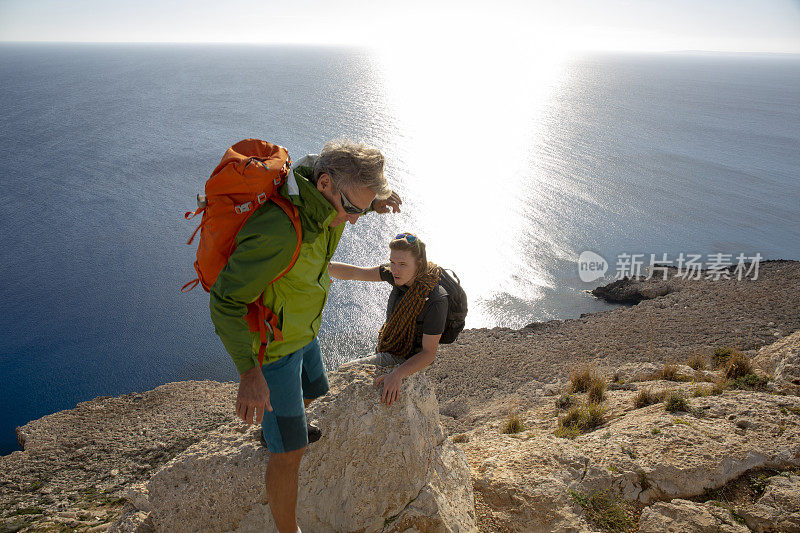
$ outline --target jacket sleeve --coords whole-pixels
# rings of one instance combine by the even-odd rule
[[[247,304],[254,302],[260,296],[271,281],[275,279],[289,264],[296,245],[296,234],[287,217],[283,214],[284,224],[274,224],[268,234],[253,231],[245,233],[246,224],[237,237],[237,246],[227,263],[218,276],[210,292],[210,312],[215,331],[220,338],[240,374],[258,365],[257,354],[253,352],[252,342],[248,324],[244,317],[247,312]]]

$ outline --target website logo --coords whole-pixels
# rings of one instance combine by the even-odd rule
[[[604,276],[608,268],[608,263],[603,257],[591,251],[583,251],[578,258],[578,270],[581,281],[586,282],[591,282]]]

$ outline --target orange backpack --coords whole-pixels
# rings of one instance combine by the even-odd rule
[[[194,264],[198,277],[181,287],[182,292],[191,291],[199,282],[208,293],[235,248],[235,237],[254,211],[268,201],[273,201],[290,217],[297,235],[297,244],[289,265],[272,283],[287,273],[294,265],[299,254],[302,240],[302,231],[297,207],[277,192],[286,180],[291,167],[291,160],[285,148],[257,139],[245,139],[230,147],[205,184],[205,196],[198,195],[198,208],[185,214],[187,221],[203,212],[201,221],[186,244],[191,244],[199,230],[200,239],[197,251],[197,259]],[[276,341],[282,340],[282,334],[277,325],[277,316],[264,305],[260,295],[256,301],[248,305],[248,311],[245,316],[251,332],[260,332],[261,344],[258,356],[259,364],[263,366],[263,359],[268,344],[267,327],[271,330]]]

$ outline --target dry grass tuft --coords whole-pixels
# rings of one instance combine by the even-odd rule
[[[575,400],[573,396],[565,393],[558,398],[555,403],[557,408],[562,409],[566,409],[572,406]]]
[[[569,393],[577,393],[590,392],[593,386],[597,386],[598,382],[602,384],[603,392],[605,389],[605,380],[593,365],[589,363],[584,364],[570,370],[570,386]]]
[[[638,409],[652,405],[661,401],[661,395],[653,393],[649,388],[644,390],[644,389],[640,389],[634,398],[634,407]]]
[[[754,373],[752,365],[748,356],[740,352],[734,352],[731,353],[725,368],[725,376],[729,379],[734,379],[746,376],[746,375]]]
[[[517,414],[511,414],[507,420],[502,430],[502,433],[507,434],[514,434],[519,433],[525,430],[525,426],[523,422]]]
[[[722,394],[724,390],[724,382],[720,382],[722,383],[717,383],[712,386],[707,386],[699,385],[694,388],[692,392],[692,397],[704,397],[718,395]]]
[[[701,371],[706,369],[708,365],[707,357],[703,352],[699,352],[695,350],[692,356],[687,360],[687,365],[697,371]]]
[[[670,362],[666,362],[660,374],[661,379],[672,381],[678,381],[678,368],[676,364]]]
[[[592,380],[596,375],[592,366],[588,362],[576,368],[571,369],[570,374],[570,386],[569,393],[576,393],[587,392],[591,385]]]
[[[597,403],[590,403],[587,405],[575,406],[570,409],[564,416],[559,419],[558,427],[555,431],[555,435],[562,438],[573,438],[582,433],[592,431],[603,424],[605,412],[605,407]]]
[[[605,382],[601,379],[594,379],[591,383],[588,393],[588,400],[592,403],[600,403],[606,400],[606,396],[605,392],[606,390],[606,386]]]
[[[734,349],[729,347],[719,347],[714,350],[712,357],[712,361],[715,369],[722,367],[726,365],[730,357],[734,351]]]
[[[570,490],[573,500],[582,507],[586,516],[590,523],[602,531],[623,533],[636,531],[637,522],[631,504],[627,503],[610,490],[596,492],[588,494]]]
[[[685,397],[679,392],[673,391],[668,393],[665,399],[665,410],[669,412],[689,412],[690,407]]]

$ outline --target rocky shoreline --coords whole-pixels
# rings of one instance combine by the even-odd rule
[[[613,486],[632,507],[640,531],[660,527],[659,517],[703,516],[722,531],[745,531],[773,507],[753,501],[742,507],[751,519],[729,524],[705,501],[679,503],[700,497],[689,490],[672,490],[681,472],[695,490],[717,490],[756,470],[786,477],[768,482],[759,497],[773,493],[800,500],[796,479],[789,474],[800,465],[798,397],[765,392],[733,391],[692,401],[694,413],[705,412],[703,417],[665,415],[663,405],[631,409],[632,397],[645,387],[682,390],[689,396],[696,383],[623,379],[618,370],[682,364],[698,353],[708,356],[718,347],[732,347],[752,358],[784,339],[780,354],[797,351],[794,332],[800,330],[800,261],[762,261],[757,280],[686,280],[669,271],[668,279],[628,280],[607,286],[597,296],[640,303],[573,319],[532,324],[519,330],[500,328],[465,331],[455,344],[442,347],[427,375],[435,388],[444,432],[463,450],[469,462],[479,529],[483,531],[520,531],[601,530],[575,494],[591,494],[593,487]],[[106,531],[129,507],[128,488],[148,480],[156,471],[219,428],[238,423],[231,410],[237,389],[234,382],[195,381],[170,383],[147,392],[95,399],[25,424],[17,433],[24,450],[0,458],[1,531]],[[569,376],[581,365],[589,365],[604,374],[610,389],[624,380],[629,382],[608,392],[603,425],[597,430],[568,440],[554,435],[562,413],[553,403],[568,387]],[[511,415],[518,417],[526,431],[506,435],[500,431]],[[793,363],[779,360],[771,372],[793,375]],[[721,469],[721,457],[734,455],[743,449],[749,454]],[[662,434],[665,453],[642,458],[643,451],[658,446]]]

